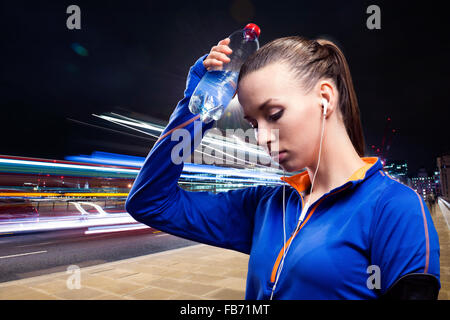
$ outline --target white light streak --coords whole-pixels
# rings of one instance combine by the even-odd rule
[[[4,256],[0,256],[0,259],[3,259],[16,257],[30,255],[38,254],[42,253],[46,253],[47,251],[45,250],[43,251],[32,252],[19,254]]]
[[[70,164],[66,164],[50,162],[31,161],[27,160],[20,160],[8,159],[0,158],[0,163],[11,164],[16,164],[34,166],[38,165],[43,167],[60,168],[70,169],[91,170],[100,171],[104,172],[121,173],[129,173],[136,174],[140,171],[137,169],[130,169],[112,168],[92,166],[86,165]]]

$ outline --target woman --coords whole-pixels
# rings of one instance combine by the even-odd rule
[[[282,179],[289,185],[277,187],[258,186],[214,194],[209,192],[189,192],[178,187],[177,182],[184,165],[170,162],[172,148],[178,143],[169,137],[178,128],[188,129],[194,142],[195,117],[188,110],[189,100],[198,82],[207,71],[229,62],[229,39],[224,39],[196,62],[189,72],[184,98],[179,102],[165,130],[149,154],[132,188],[125,207],[136,220],[166,232],[197,241],[250,254],[247,280],[246,299],[369,299],[384,297],[435,299],[439,289],[439,242],[431,217],[421,198],[415,191],[391,178],[384,172],[380,159],[373,157],[364,157],[364,141],[357,102],[347,62],[337,46],[326,40],[310,40],[300,37],[287,37],[275,40],[263,46],[245,62],[240,71],[237,94],[247,119],[257,130],[258,143],[267,147],[267,151],[276,158],[284,170],[290,172],[307,168],[303,172]],[[201,123],[202,135],[213,126]],[[191,151],[197,146],[192,142]]]

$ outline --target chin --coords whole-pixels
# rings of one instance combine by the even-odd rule
[[[298,170],[295,170],[295,168],[291,166],[287,163],[283,163],[285,164],[280,165],[283,170],[287,172],[293,172]]]
[[[288,161],[287,161],[282,164],[280,164],[281,167],[284,171],[289,172],[294,172],[302,170],[305,166],[298,165],[293,164]]]

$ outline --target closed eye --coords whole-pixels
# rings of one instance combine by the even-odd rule
[[[268,119],[273,122],[278,121],[276,120],[280,119],[283,114],[284,110],[282,110],[274,114],[268,116]]]

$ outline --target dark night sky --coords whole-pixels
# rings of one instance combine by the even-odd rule
[[[448,19],[444,8],[430,2],[415,4],[410,1],[249,1],[56,1],[2,1],[0,17],[1,43],[1,131],[0,154],[62,159],[67,155],[88,154],[95,150],[142,156],[146,155],[152,145],[152,141],[80,124],[75,120],[103,126],[107,125],[90,114],[112,111],[129,112],[167,121],[176,104],[182,97],[188,70],[198,57],[208,52],[213,45],[248,22],[256,22],[261,28],[260,45],[279,37],[297,35],[313,38],[324,36],[336,41],[348,59],[359,101],[367,146],[381,143],[386,119],[389,115],[397,132],[392,141],[390,159],[407,159],[412,175],[421,165],[432,171],[438,156],[449,152],[449,48]],[[366,26],[366,7],[375,3],[381,7],[381,30],[369,30]],[[76,3],[81,9],[81,30],[68,30],[66,26],[66,7]],[[71,46],[77,42],[87,50],[88,56],[77,55]]]

